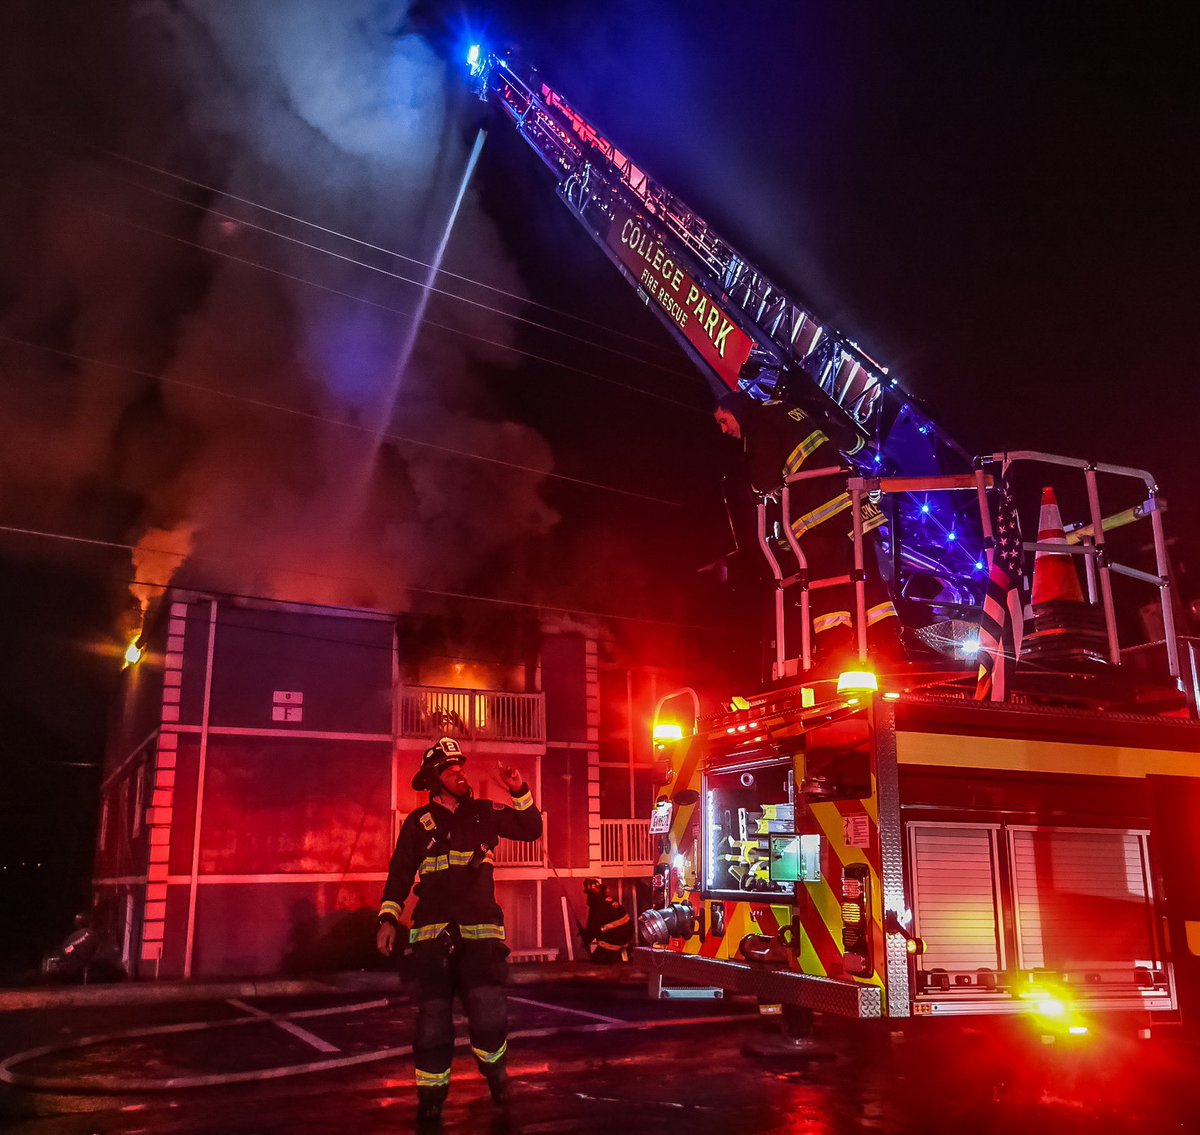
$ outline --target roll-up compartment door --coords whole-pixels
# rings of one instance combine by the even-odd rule
[[[1154,928],[1145,832],[1112,830],[1008,828],[1012,869],[1019,968],[1043,968],[1063,973],[1119,971],[1121,977],[1131,980],[1133,967],[1159,968],[1159,956]]]
[[[957,824],[909,823],[908,832],[911,857],[915,932],[926,942],[926,952],[918,958],[921,970],[941,969],[952,973],[1003,969],[1004,963],[998,897],[997,830],[994,826]]]

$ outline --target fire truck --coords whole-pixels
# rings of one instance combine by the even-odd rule
[[[702,696],[689,688],[663,698],[653,726],[662,784],[650,822],[661,851],[640,928],[659,996],[730,990],[789,1008],[801,1023],[820,1012],[861,1019],[1024,1014],[1065,1032],[1085,1033],[1100,1014],[1169,1020],[1200,1001],[1200,736],[1195,640],[1181,633],[1181,607],[1172,585],[1159,488],[1146,471],[1029,451],[969,455],[868,353],[776,284],[555,90],[509,59],[473,48],[468,61],[478,95],[498,107],[552,172],[560,199],[708,379],[715,395],[732,390],[793,406],[859,440],[838,467],[799,471],[756,505],[758,546],[773,586],[773,656],[761,691]],[[789,498],[801,479],[816,475],[843,479],[854,567],[841,577],[813,578],[791,524]],[[854,659],[836,676],[814,670],[809,599],[818,588],[841,584],[854,592]],[[927,656],[889,669],[871,665],[864,585],[872,559],[885,575],[905,625]],[[1041,488],[1034,541],[1003,531],[1020,523],[1012,482]],[[868,507],[885,522],[870,535],[863,517]],[[1032,563],[1033,603],[1019,601]]]

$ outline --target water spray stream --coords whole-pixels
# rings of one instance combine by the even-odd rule
[[[486,131],[480,128],[468,158],[453,205],[424,279],[421,294],[399,352],[389,385],[379,406],[379,416],[357,476],[349,487],[350,515],[357,516],[365,504],[368,489],[377,464],[383,441],[390,428],[393,412],[412,357],[435,281],[486,137]]]

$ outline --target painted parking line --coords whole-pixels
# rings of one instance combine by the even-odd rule
[[[610,1024],[623,1024],[628,1023],[619,1018],[595,1013],[571,1007],[556,1005],[527,998],[509,995],[507,999],[510,1003],[517,1003],[556,1012],[569,1013]]]
[[[381,998],[372,1001],[356,1003],[349,1006],[339,1005],[296,1011],[286,1015],[290,1020],[337,1015],[351,1011],[362,1011],[375,1008],[388,1007],[392,1002],[387,998]]]
[[[0,1062],[0,1082],[32,1090],[50,1092],[94,1092],[100,1094],[144,1093],[261,1082],[410,1057],[413,1050],[409,1044],[352,1055],[246,1071],[151,1078],[123,1078],[118,1076],[58,1077],[17,1072],[18,1066],[46,1056],[98,1046],[115,1041],[153,1037],[261,1023],[263,1017],[247,1016],[230,1020],[196,1022],[119,1031],[83,1037],[14,1054]],[[718,1016],[642,1021],[622,1021],[614,1018],[592,1022],[513,1031],[508,1040],[543,1039],[562,1035],[617,1032],[731,1023],[739,1018],[727,1014]],[[334,1008],[275,1015],[280,1019],[346,1013],[389,1004],[379,1001]],[[469,1038],[457,1037],[455,1048],[469,1048]],[[569,1011],[560,1006],[548,1005],[549,1009]]]
[[[291,1021],[278,1018],[272,1014],[252,1006],[238,999],[226,999],[228,1004],[261,1020],[266,1020],[323,1053],[340,1052],[339,1048]]]
[[[236,1018],[182,1023],[121,1030],[79,1038],[72,1041],[44,1046],[13,1055],[0,1062],[0,1081],[38,1090],[71,1091],[74,1083],[79,1089],[106,1092],[122,1091],[127,1083],[133,1091],[160,1090],[150,1085],[177,1086],[205,1086],[225,1082],[223,1075],[174,1078],[170,1081],[118,1081],[116,1077],[70,1078],[36,1077],[12,1071],[17,1066],[46,1055],[95,1046],[116,1041],[182,1034],[261,1023],[261,1018],[250,1015]],[[297,1018],[357,1012],[391,1004],[385,999],[276,1015],[285,1018]],[[237,1082],[242,1073],[232,1073],[230,1082]]]
[[[690,1110],[709,1111],[714,1110],[711,1106],[692,1103],[686,1103],[662,1099],[638,1100],[638,1108],[657,1107],[680,1110]],[[583,1092],[575,1092],[576,1097],[587,1102],[610,1103],[628,1107],[631,1102],[627,1099],[612,1097],[591,1095]]]

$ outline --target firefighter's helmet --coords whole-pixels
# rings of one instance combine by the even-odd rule
[[[446,768],[464,764],[466,759],[457,740],[450,737],[444,737],[423,753],[421,764],[411,782],[414,790],[430,790],[435,789],[438,777]]]
[[[606,884],[603,879],[596,877],[584,878],[583,887],[585,894],[603,894],[606,890]]]

